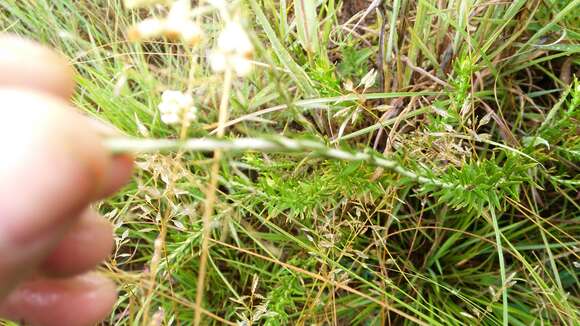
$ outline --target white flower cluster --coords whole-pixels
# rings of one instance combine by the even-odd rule
[[[242,26],[237,21],[229,21],[218,37],[217,42],[217,48],[212,51],[210,55],[210,64],[212,69],[216,72],[220,73],[229,68],[234,70],[238,76],[242,77],[248,75],[252,69],[252,64],[251,60],[254,50],[254,48],[248,35]]]
[[[133,41],[140,41],[154,39],[163,36],[171,40],[180,40],[187,45],[193,46],[199,43],[203,37],[203,30],[191,18],[191,6],[189,0],[178,0],[172,4],[168,14],[165,18],[148,18],[134,25],[128,32],[129,39]]]
[[[165,124],[171,125],[186,122],[188,123],[196,119],[198,110],[194,105],[192,96],[179,91],[171,90],[167,90],[162,93],[162,98],[161,102],[158,106],[161,115],[161,119]]]
[[[209,53],[209,64],[214,72],[222,73],[230,69],[239,77],[247,76],[252,71],[253,65],[251,60],[254,52],[254,48],[249,36],[239,22],[238,17],[231,17],[227,9],[227,3],[222,0],[208,0],[211,6],[215,7],[226,22],[225,26],[217,38],[216,47]],[[150,40],[161,37],[165,37],[171,40],[180,40],[187,45],[193,46],[198,44],[204,36],[204,32],[198,24],[192,20],[194,15],[191,6],[190,0],[177,0],[171,4],[167,17],[161,18],[151,17],[139,22],[128,31],[129,40],[136,41]],[[132,8],[155,4],[164,3],[169,0],[125,0],[126,6]]]

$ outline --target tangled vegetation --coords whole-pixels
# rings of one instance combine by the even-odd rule
[[[50,44],[69,57],[78,73],[75,104],[89,114],[118,128],[125,136],[109,141],[116,150],[138,150],[136,177],[121,193],[99,205],[98,209],[116,225],[117,249],[101,270],[120,284],[120,298],[106,325],[190,325],[201,318],[202,325],[509,325],[576,325],[580,319],[580,231],[580,130],[580,0],[451,0],[445,1],[285,0],[193,1],[194,27],[180,40],[131,30],[146,18],[167,16],[168,2],[131,10],[119,0],[77,1],[38,1],[1,0],[0,5],[0,30],[20,34]],[[196,109],[186,123],[175,125],[177,111],[157,110],[166,90],[178,90],[191,95]],[[220,53],[219,33],[234,18],[247,31],[252,45],[241,52]],[[216,135],[224,140],[203,146],[204,151],[188,150],[185,139],[203,140]],[[228,68],[224,61],[237,59],[251,61],[251,65]],[[232,150],[232,143],[245,145],[244,151]],[[178,92],[163,97],[181,101]],[[259,140],[248,145],[243,139]]]

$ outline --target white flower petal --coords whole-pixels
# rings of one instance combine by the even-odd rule
[[[162,93],[162,97],[161,95],[163,101],[170,101],[181,96],[182,96],[183,93],[179,91],[173,90],[166,90]]]
[[[174,113],[170,113],[172,114],[162,114],[161,117],[162,122],[169,125],[176,124],[178,124],[180,121],[179,115]]]
[[[186,21],[190,19],[191,13],[191,4],[190,0],[177,0],[172,4],[169,12],[167,16],[168,21]]]
[[[217,45],[218,49],[226,53],[236,53],[241,54],[244,56],[250,56],[253,52],[253,46],[248,35],[240,24],[236,22],[228,22],[220,34],[218,39]]]
[[[196,23],[189,21],[191,22],[188,22],[182,26],[181,34],[181,38],[184,43],[190,46],[191,46],[195,45],[199,43],[203,37],[203,31]]]
[[[171,90],[167,90],[162,93],[161,99],[162,97],[161,103],[159,103],[158,108],[161,114],[161,120],[167,124],[176,124],[180,122],[182,118],[192,122],[196,117],[197,109],[193,105],[194,102],[192,96],[179,91]]]
[[[220,73],[225,71],[226,69],[228,64],[227,59],[225,54],[220,51],[212,51],[209,56],[209,61],[211,69],[215,72]]]
[[[184,119],[191,122],[191,121],[195,121],[197,117],[197,111],[198,111],[196,107],[191,107],[186,111],[184,115]]]
[[[176,105],[167,102],[163,102],[158,105],[158,108],[161,114],[171,114],[179,112],[177,110],[177,109]]]
[[[218,9],[223,10],[225,10],[227,7],[227,3],[223,0],[208,0],[207,2],[211,5]]]
[[[164,29],[164,21],[156,18],[148,18],[138,23],[130,29],[128,34],[130,39],[135,41],[152,39],[160,36]]]
[[[247,76],[252,70],[253,65],[251,61],[243,57],[239,56],[235,56],[233,57],[232,58],[232,65],[237,75],[241,77]]]

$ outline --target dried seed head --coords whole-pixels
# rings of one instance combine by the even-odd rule
[[[347,79],[343,84],[344,89],[350,92],[354,92],[355,91],[353,81],[349,79]]]
[[[363,86],[364,90],[366,90],[373,86],[375,83],[377,76],[377,71],[373,68],[363,77],[359,85],[359,86]]]
[[[157,311],[153,316],[150,321],[149,326],[159,326],[163,325],[163,323],[165,315],[163,308],[159,307]]]

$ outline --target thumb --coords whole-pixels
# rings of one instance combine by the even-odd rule
[[[33,270],[57,243],[67,229],[87,206],[89,202],[97,196],[109,163],[109,159],[96,134],[86,120],[69,108],[66,103],[54,97],[28,91],[12,89],[0,89],[0,182],[0,297],[4,296],[15,284]]]

